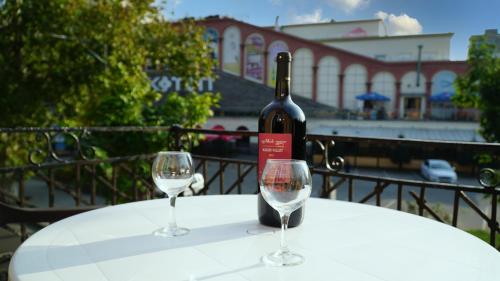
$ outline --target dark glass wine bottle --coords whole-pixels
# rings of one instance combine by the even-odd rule
[[[290,52],[279,52],[276,59],[277,65],[275,96],[273,101],[261,110],[258,127],[259,132],[258,149],[258,176],[259,182],[267,159],[292,159],[305,160],[305,155],[306,118],[300,107],[293,102],[290,95],[290,84],[291,64],[292,58]],[[271,207],[263,198],[259,192],[258,199],[258,215],[260,223],[270,226],[281,227],[281,222],[278,212]],[[291,213],[288,226],[293,227],[298,225],[302,222],[304,214],[303,207]]]

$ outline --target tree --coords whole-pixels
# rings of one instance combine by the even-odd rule
[[[208,46],[202,37],[202,30],[190,22],[169,23],[163,18],[161,8],[154,6],[155,0],[110,0],[106,1],[66,0],[39,1],[34,0],[9,0],[0,9],[0,87],[0,127],[29,126],[50,126],[55,124],[63,126],[165,125],[169,125],[170,119],[160,112],[151,115],[152,111],[164,109],[156,105],[162,96],[151,89],[149,80],[143,69],[147,58],[186,81],[196,81],[205,76],[212,76],[214,61],[210,58]],[[205,114],[193,115],[188,124],[203,122],[209,113],[206,109],[214,104],[215,99],[200,99],[178,96],[174,98],[193,103],[195,109],[203,101],[205,106],[201,111]],[[177,115],[176,107],[167,115]]]
[[[476,37],[471,40],[468,56],[469,71],[456,79],[455,86],[457,93],[453,98],[453,102],[458,106],[478,108],[481,112],[480,122],[482,135],[488,142],[500,142],[500,111],[500,58],[494,56],[495,46],[488,43],[485,37]]]
[[[148,58],[160,69],[178,77],[187,85],[193,80],[192,87],[201,77],[213,77],[214,60],[210,58],[208,44],[203,39],[203,30],[190,21],[171,23],[164,19],[160,2],[152,0],[112,0],[100,1],[78,0],[7,0],[0,9],[0,127],[33,126],[42,127],[57,126],[118,126],[131,125],[140,126],[159,125],[168,126],[176,123],[191,127],[204,122],[212,114],[211,109],[218,101],[218,95],[192,92],[179,94],[173,93],[164,98],[152,89],[144,67]],[[120,140],[119,145],[113,145],[112,138],[98,140],[100,144],[114,154],[137,152],[141,147],[136,141],[146,142],[152,150],[159,149],[165,143],[154,138],[144,139],[131,134]],[[0,163],[8,153],[13,156],[13,147],[7,147],[14,140],[5,140],[5,136],[0,136]]]

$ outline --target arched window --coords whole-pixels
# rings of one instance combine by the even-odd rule
[[[338,75],[340,66],[338,61],[335,57],[331,56],[326,56],[321,59],[318,65],[318,82],[317,88],[318,90],[317,101],[321,103],[335,107],[338,107],[339,80]]]
[[[267,85],[271,87],[274,87],[276,82],[276,68],[277,66],[276,61],[276,57],[279,52],[286,52],[288,51],[288,47],[286,43],[282,41],[274,41],[269,45],[268,50],[268,74]]]
[[[453,85],[454,82],[457,76],[454,72],[447,70],[437,72],[433,77],[432,80],[432,95],[439,94],[445,92],[450,93],[454,93],[455,91]]]
[[[224,32],[223,51],[223,71],[238,75],[240,74],[240,32],[238,28],[233,26],[227,28]]]
[[[245,41],[245,78],[256,81],[262,83],[264,78],[264,41],[263,37],[259,34],[254,33],[254,34],[249,35]]]
[[[343,105],[345,109],[349,109],[354,110],[359,108],[356,98],[356,96],[366,93],[367,72],[364,66],[357,64],[352,64],[345,69],[344,84],[344,92]]]
[[[401,79],[401,93],[404,94],[424,94],[426,89],[425,84],[426,84],[426,80],[425,76],[421,73],[419,79],[418,79],[417,78],[417,72],[415,71],[410,71],[405,74]],[[418,84],[417,86],[417,80],[418,80]]]
[[[312,71],[313,63],[313,55],[310,50],[305,48],[301,48],[296,51],[293,56],[292,65],[292,90],[293,94],[308,98],[312,98],[312,81],[313,69]]]
[[[205,31],[204,35],[204,39],[208,42],[208,45],[211,50],[211,55],[213,59],[217,62],[219,55],[219,46],[218,42],[219,40],[219,35],[217,30],[213,28],[207,28]]]
[[[372,79],[372,91],[381,94],[391,99],[386,104],[386,109],[389,113],[394,111],[395,101],[395,95],[396,91],[395,80],[394,76],[388,72],[378,72]]]

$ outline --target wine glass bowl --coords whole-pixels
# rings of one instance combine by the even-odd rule
[[[265,264],[276,266],[286,266],[299,264],[303,262],[304,258],[299,254],[290,251],[286,243],[285,236],[285,231],[288,226],[288,221],[291,213],[301,207],[310,196],[312,187],[312,179],[306,162],[302,160],[278,159],[268,159],[261,177],[260,190],[265,201],[280,214],[281,222],[281,248],[277,251],[261,258]]]
[[[153,232],[154,235],[169,237],[181,236],[186,234],[190,231],[186,228],[177,227],[175,215],[175,205],[177,197],[180,193],[184,191],[191,182],[194,174],[191,155],[187,152],[169,151],[164,151],[157,154],[152,166],[152,177],[154,182],[159,189],[167,194],[169,198],[170,208],[169,222],[167,227],[163,227]]]

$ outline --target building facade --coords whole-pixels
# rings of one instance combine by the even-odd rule
[[[293,54],[292,69],[292,93],[341,110],[362,111],[366,105],[361,104],[355,97],[366,92],[377,92],[387,97],[390,101],[377,105],[383,108],[389,117],[415,119],[432,116],[431,95],[452,90],[452,83],[456,76],[466,71],[466,61],[434,60],[423,60],[418,67],[416,61],[402,61],[394,62],[384,61],[345,50],[269,28],[256,26],[230,18],[212,18],[198,21],[197,23],[205,27],[210,39],[214,57],[218,60],[220,70],[259,83],[274,87],[276,67],[274,60],[277,52],[288,51]],[[379,29],[366,27],[367,34],[380,32]]]
[[[421,55],[421,60],[425,61],[442,60],[449,60],[450,56],[450,44],[453,33],[408,35],[390,36],[387,33],[386,27],[381,19],[349,21],[305,24],[287,25],[281,26],[280,30],[288,34],[328,45],[329,46],[366,56],[385,61],[417,61],[419,54],[419,50],[418,46],[422,46]]]
[[[483,35],[479,35],[471,36],[471,40],[475,38],[484,37],[484,39],[487,43],[495,46],[495,55],[496,57],[500,57],[500,34],[499,34],[497,29],[487,29]]]

